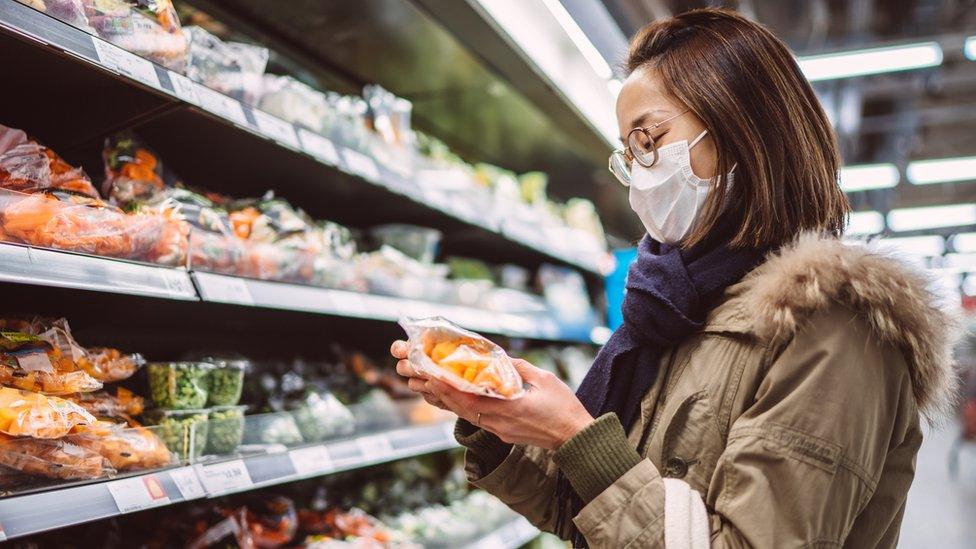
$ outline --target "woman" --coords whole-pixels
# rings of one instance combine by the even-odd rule
[[[839,241],[849,206],[837,182],[839,156],[830,124],[787,47],[765,28],[730,12],[700,9],[646,26],[633,41],[628,58],[629,76],[616,101],[622,149],[611,158],[611,169],[629,189],[630,203],[648,231],[629,274],[623,325],[603,348],[576,395],[552,375],[519,360],[517,366],[530,389],[523,399],[506,401],[465,394],[434,380],[412,377],[409,385],[433,404],[458,413],[457,438],[465,447],[468,478],[542,528],[591,547],[721,546],[790,547],[806,546],[895,547],[921,438],[919,414],[934,417],[945,410],[953,385],[950,354],[952,319],[935,306],[922,275],[899,262]],[[396,367],[403,376],[416,376],[406,360]],[[391,352],[402,360],[406,346],[397,341]]]

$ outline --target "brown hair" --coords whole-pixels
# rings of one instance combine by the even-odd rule
[[[698,9],[649,24],[639,31],[631,44],[627,62],[628,72],[647,66],[659,73],[667,90],[702,120],[716,142],[718,174],[726,174],[735,166],[733,186],[714,185],[697,228],[682,242],[686,247],[701,241],[727,208],[744,216],[738,231],[732,239],[731,246],[778,246],[790,241],[803,231],[828,232],[839,236],[843,231],[850,205],[837,180],[840,161],[835,134],[813,90],[802,73],[787,46],[767,28],[727,10]]]

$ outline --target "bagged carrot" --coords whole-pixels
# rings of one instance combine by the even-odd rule
[[[511,359],[501,347],[480,335],[462,328],[441,317],[433,317],[424,319],[402,318],[399,322],[408,335],[408,360],[417,373],[442,381],[462,391],[507,400],[519,398],[524,394],[522,380]]]

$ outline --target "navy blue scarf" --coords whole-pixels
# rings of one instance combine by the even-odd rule
[[[627,292],[622,308],[624,323],[614,333],[599,353],[576,394],[590,414],[596,417],[612,411],[617,414],[627,432],[640,414],[641,401],[657,377],[662,353],[702,329],[708,313],[727,287],[737,282],[762,261],[765,252],[754,248],[732,248],[728,247],[737,220],[726,219],[703,241],[687,249],[660,244],[646,235],[639,243],[637,260],[630,266],[626,286]],[[556,533],[560,531],[582,507],[582,502],[565,477],[560,473],[556,490],[557,513]],[[573,546],[584,546],[585,542],[577,530],[572,528]]]

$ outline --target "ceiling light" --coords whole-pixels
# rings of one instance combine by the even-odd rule
[[[881,213],[874,211],[868,211],[864,212],[857,212],[850,215],[846,231],[847,234],[856,235],[868,235],[880,233],[884,230],[884,218]]]
[[[967,58],[971,60],[976,61],[976,36],[971,36],[966,39],[964,47],[964,53]]]
[[[961,181],[976,179],[976,156],[971,157],[964,157],[924,160],[910,162],[906,171],[907,177],[911,183],[917,185]]]
[[[950,241],[953,251],[958,252],[976,252],[976,233],[960,233],[953,236]]]
[[[886,163],[872,164],[841,167],[840,178],[840,187],[846,192],[851,192],[895,187],[901,178],[898,169],[894,164]]]
[[[885,238],[880,240],[877,245],[881,249],[887,249],[901,254],[926,257],[942,255],[946,249],[945,239],[941,236],[937,235],[927,235],[923,236],[894,238]]]
[[[593,68],[597,75],[604,79],[609,79],[613,76],[612,69],[597,48],[593,44],[559,0],[542,0],[550,12]]]
[[[887,219],[889,228],[894,231],[907,231],[946,227],[971,225],[976,224],[976,204],[957,204],[940,206],[896,209],[889,213]]]
[[[819,55],[800,57],[797,60],[801,69],[808,80],[812,82],[931,67],[940,65],[943,60],[943,51],[936,41],[841,52]]]

